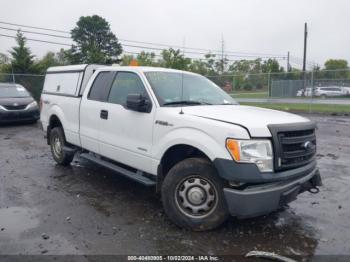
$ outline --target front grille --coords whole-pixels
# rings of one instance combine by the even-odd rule
[[[8,110],[23,110],[28,106],[26,105],[4,105],[3,107]]]
[[[286,170],[303,166],[314,160],[316,152],[316,148],[315,123],[308,123],[306,124],[298,124],[293,127],[293,125],[273,125],[269,126],[271,132],[273,137],[274,150],[275,156],[275,171]]]

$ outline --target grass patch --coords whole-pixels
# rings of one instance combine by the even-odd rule
[[[303,112],[324,113],[350,113],[350,105],[341,105],[315,104],[302,104],[284,103],[286,104],[280,103],[276,103],[272,104],[266,103],[257,103],[243,102],[239,104],[246,105],[260,107],[278,110],[294,112]]]
[[[268,98],[268,92],[241,92],[243,93],[239,92],[241,93],[231,93],[230,95],[234,98]]]

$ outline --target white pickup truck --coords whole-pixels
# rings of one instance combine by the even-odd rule
[[[166,213],[177,225],[199,231],[215,228],[225,221],[230,214],[239,218],[253,217],[269,213],[278,209],[296,198],[298,194],[307,190],[315,193],[322,182],[316,163],[316,150],[315,123],[303,117],[288,113],[248,106],[240,106],[227,94],[206,78],[197,74],[177,70],[147,67],[130,67],[87,65],[53,67],[48,69],[41,99],[41,121],[55,161],[61,165],[69,165],[75,154],[148,186],[155,186],[157,191],[161,193],[162,202]]]

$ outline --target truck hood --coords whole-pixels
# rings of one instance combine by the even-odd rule
[[[197,106],[183,107],[184,114],[205,118],[213,120],[226,122],[242,126],[249,130],[250,135],[253,137],[270,137],[271,135],[267,125],[274,124],[286,124],[308,122],[310,121],[303,117],[293,114],[280,111],[249,106],[233,105],[214,105],[212,106]]]

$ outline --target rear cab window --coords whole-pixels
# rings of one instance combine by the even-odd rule
[[[109,94],[113,79],[114,79],[115,73],[116,72],[107,71],[103,71],[99,73],[98,73],[89,91],[88,97],[86,97],[90,100],[93,100],[102,102],[106,102]]]

